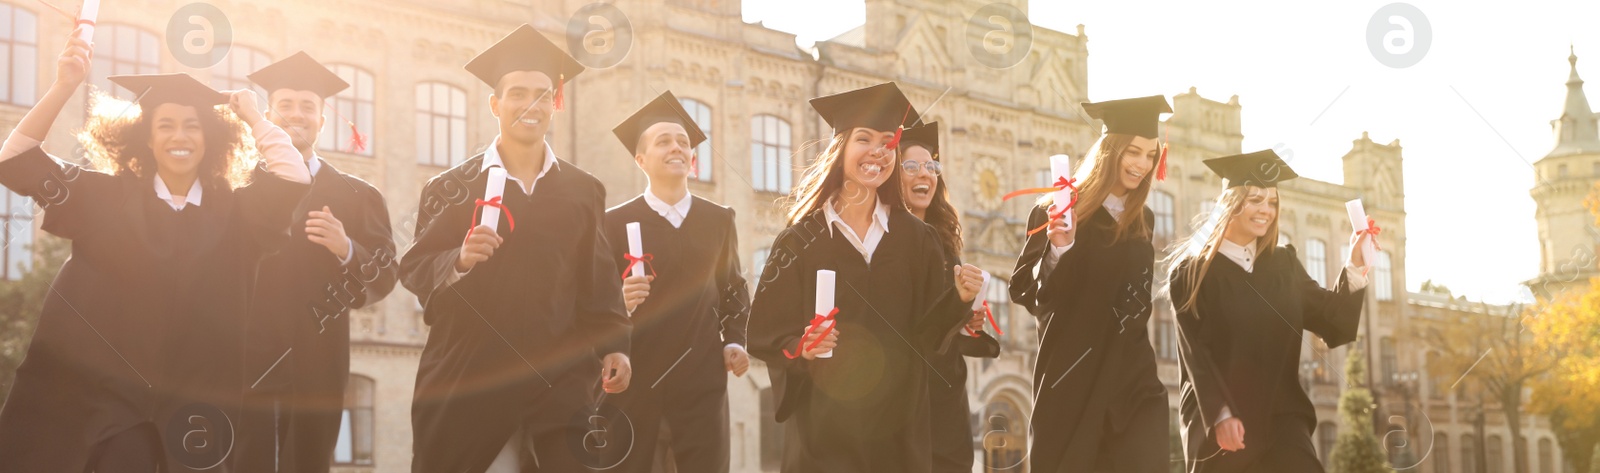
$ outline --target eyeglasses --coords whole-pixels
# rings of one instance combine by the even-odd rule
[[[932,176],[937,177],[941,175],[941,165],[939,161],[929,161],[925,162],[913,161],[906,161],[902,163],[902,168],[907,175],[913,176],[917,175],[921,172],[925,171]]]

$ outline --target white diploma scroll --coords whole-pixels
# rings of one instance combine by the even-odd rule
[[[628,254],[635,259],[630,268],[634,277],[640,277],[645,276],[645,268],[643,262],[636,259],[643,257],[641,231],[639,222],[631,222],[626,224],[627,237],[628,243]]]
[[[825,316],[832,312],[835,306],[836,273],[831,270],[818,270],[817,275],[815,299],[815,313]],[[815,331],[820,334],[824,330],[834,325],[835,320],[829,319],[818,326]],[[831,358],[833,353],[829,351],[817,354],[815,358]]]
[[[491,167],[488,171],[488,180],[486,185],[483,200],[488,201],[502,197],[507,177],[506,171],[499,167]],[[485,205],[482,209],[480,224],[488,227],[498,233],[498,223],[501,211],[498,207]]]
[[[980,288],[975,296],[970,309],[975,313],[983,309],[983,305],[985,300],[986,289],[990,282],[990,274],[986,271],[981,271],[982,281]],[[977,336],[976,332],[967,329],[963,329],[967,334],[973,336]]]
[[[1071,157],[1066,155],[1052,155],[1050,159],[1052,181],[1048,184],[1054,186],[1063,179],[1072,179]],[[1051,216],[1062,209],[1060,208],[1071,202],[1073,190],[1068,187],[1055,191],[1052,198],[1053,202],[1050,212]],[[1073,224],[1073,211],[1069,209],[1061,218],[1069,231]]]
[[[1349,201],[1345,204],[1350,221],[1355,231],[1366,231],[1368,228],[1368,219],[1361,201],[1358,199]],[[1363,252],[1364,266],[1371,267],[1377,262],[1376,247],[1376,241],[1369,238],[1366,244],[1361,245],[1361,251]]]
[[[83,22],[84,27],[77,38],[91,43],[92,41],[100,5],[100,0],[84,0],[78,18],[79,22]]]

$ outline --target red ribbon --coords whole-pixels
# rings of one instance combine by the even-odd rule
[[[982,304],[982,311],[991,325],[998,335],[1004,335],[1000,329],[986,300]],[[979,338],[979,333],[974,331],[968,330],[968,333],[974,338]]]
[[[1164,181],[1166,177],[1167,159],[1168,149],[1170,149],[1167,130],[1170,127],[1164,126],[1162,131],[1163,137],[1161,144],[1162,148],[1159,159],[1156,178],[1159,181]]]
[[[653,254],[646,253],[638,257],[626,253],[622,256],[630,262],[621,275],[621,279],[626,279],[629,273],[635,265],[644,264],[651,277],[655,277],[656,273],[653,268]]]
[[[564,74],[560,74],[552,102],[553,108],[554,110],[559,111],[564,109],[564,95],[563,91],[564,87]]]
[[[792,353],[785,349],[783,352],[788,359],[794,359],[800,356],[806,351],[816,347],[834,329],[834,324],[829,324],[823,328],[819,336],[808,346],[804,343],[805,337],[811,334],[824,323],[835,319],[839,309],[836,307],[827,314],[816,314],[797,345],[798,353]]]
[[[1045,229],[1053,222],[1060,219],[1064,214],[1074,206],[1078,199],[1077,189],[1074,184],[1078,181],[1074,178],[1059,177],[1052,187],[1046,187],[1023,189],[1009,193],[1002,197],[1002,201],[1006,201],[1018,196],[1057,191],[1067,189],[1072,189],[1071,200],[1059,210],[1051,214],[1049,219],[1042,225],[1028,231],[1027,235],[1031,236]]]
[[[472,226],[469,230],[467,238],[469,239],[471,235],[471,228],[475,228],[479,223],[479,217],[481,209],[486,206],[500,209],[505,216],[508,222],[510,231],[514,231],[515,224],[513,216],[508,207],[503,204],[501,195],[488,200],[477,199],[475,203],[474,213],[472,219]]]
[[[1371,235],[1371,241],[1376,249],[1381,250],[1381,245],[1379,245],[1377,238],[1382,229],[1377,226],[1374,219],[1370,215],[1367,219],[1368,228],[1360,233]],[[1367,262],[1369,265],[1375,262]]]

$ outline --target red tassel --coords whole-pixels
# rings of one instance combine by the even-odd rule
[[[1167,127],[1163,127],[1162,150],[1159,159],[1156,178],[1159,181],[1164,181],[1166,177],[1167,161],[1167,155],[1170,147],[1170,143],[1168,138]]]
[[[553,104],[554,110],[559,111],[564,109],[564,74],[562,74],[558,80],[553,100]]]
[[[361,153],[366,151],[366,138],[359,131],[353,122],[349,122],[349,124],[351,135],[349,147],[354,150],[354,153]]]
[[[909,116],[909,112],[913,109],[909,104],[907,109],[903,115],[902,119],[891,140],[885,144],[885,148],[892,151],[897,151],[899,144],[901,141],[905,127],[904,122]]]

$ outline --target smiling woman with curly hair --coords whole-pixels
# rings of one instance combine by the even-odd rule
[[[73,34],[58,61],[56,81],[0,147],[0,183],[44,207],[42,229],[72,242],[72,255],[53,282],[12,394],[0,410],[0,458],[16,471],[185,471],[210,469],[228,458],[232,419],[236,419],[246,375],[241,372],[241,320],[257,261],[287,238],[293,210],[308,189],[309,173],[285,132],[263,118],[253,91],[217,92],[184,74],[116,76],[110,80],[138,95],[138,105],[98,97],[96,115],[79,136],[91,164],[88,168],[54,158],[40,147],[57,115],[81,84],[90,66],[90,45]],[[240,122],[248,124],[266,162],[246,185],[243,175],[252,168],[254,150]]]

